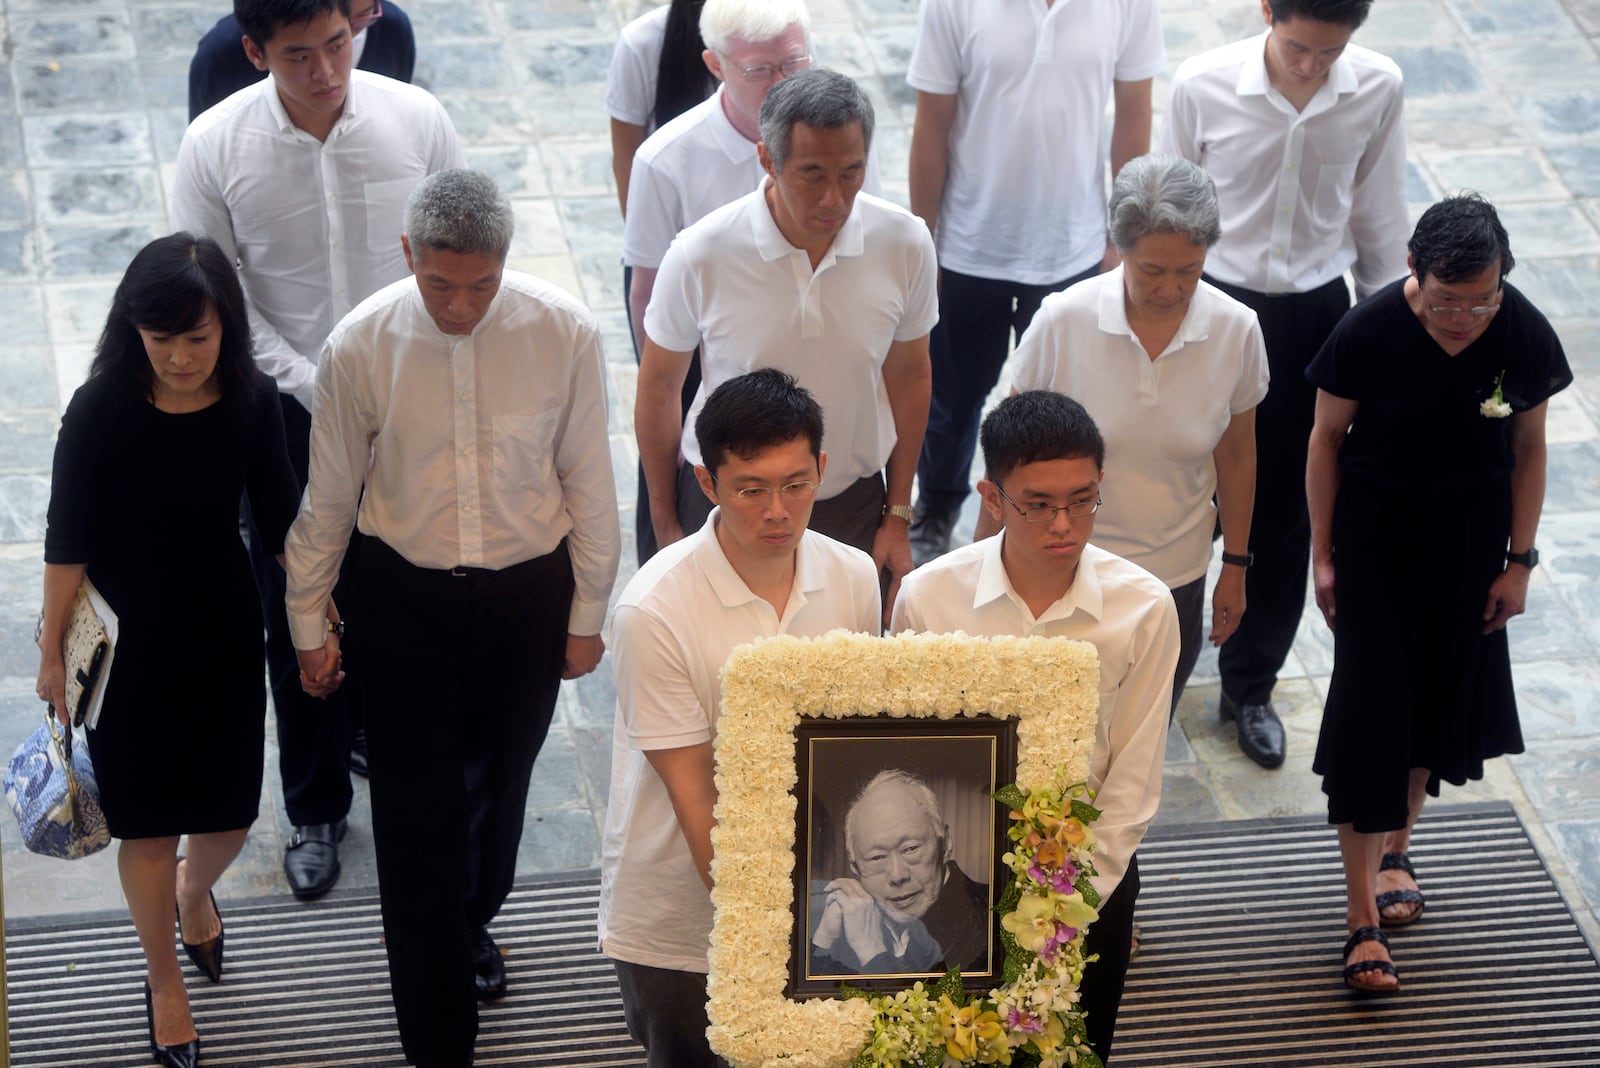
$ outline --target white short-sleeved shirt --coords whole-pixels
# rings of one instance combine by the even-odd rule
[[[1054,283],[1087,269],[1103,257],[1106,243],[1105,155],[1101,136],[1113,81],[1141,81],[1165,71],[1157,0],[1057,0],[1047,8],[1043,0],[922,0],[918,35],[906,80],[916,90],[960,97],[949,137],[946,182],[938,219],[938,251],[942,265],[963,274],[1030,284]]]
[[[1378,53],[1350,44],[1329,69],[1327,81],[1300,112],[1271,85],[1264,58],[1267,39],[1265,33],[1185,60],[1173,77],[1162,142],[1163,150],[1202,166],[1217,184],[1223,236],[1207,256],[1207,273],[1222,281],[1263,293],[1306,293],[1353,271],[1358,299],[1407,274],[1408,211],[1402,74],[1395,62]]]
[[[621,31],[607,73],[605,103],[608,116],[621,122],[652,128],[660,61],[669,5],[664,4],[630,21]]]
[[[1262,335],[1255,312],[1202,280],[1175,337],[1157,360],[1151,360],[1129,326],[1124,305],[1123,266],[1046,297],[1011,361],[1015,389],[1050,389],[1081,402],[1098,425],[1107,444],[1103,504],[1096,517],[1094,539],[1100,546],[1145,568],[1174,588],[1204,576],[1211,555],[1216,481],[1213,452],[1234,415],[1253,409],[1267,394],[1269,375]]]
[[[1003,533],[950,552],[906,575],[894,607],[891,634],[907,630],[938,633],[961,631],[974,636],[1061,636],[1093,643],[1098,651],[1100,699],[1088,780],[1103,816],[1095,824],[1095,889],[1106,899],[1120,882],[1159,804],[1173,676],[1180,646],[1176,609],[1167,586],[1149,572],[1092,544],[1085,547],[1072,588],[1037,618],[1014,589],[1002,562]]]
[[[876,634],[881,612],[876,569],[866,554],[808,529],[798,542],[793,588],[781,618],[766,601],[751,592],[727,559],[714,533],[720,512],[715,509],[700,530],[665,548],[644,565],[621,593],[612,623],[611,652],[618,693],[609,800],[602,847],[602,882],[597,924],[602,950],[608,957],[653,967],[705,974],[713,911],[663,783],[644,755],[647,750],[681,748],[712,741],[721,709],[720,671],[734,647],[776,634],[819,636],[837,628]]]
[[[895,424],[881,370],[891,344],[928,335],[938,318],[936,256],[923,221],[898,206],[863,193],[857,195],[851,213],[816,268],[781,233],[766,202],[764,186],[684,230],[663,261],[644,320],[647,337],[672,352],[701,348],[702,384],[685,421],[681,448],[691,463],[702,462],[693,427],[706,396],[722,382],[755,369],[775,367],[790,373],[814,395],[824,412],[828,472],[819,496],[825,499],[844,491],[853,481],[882,470],[896,441]]]

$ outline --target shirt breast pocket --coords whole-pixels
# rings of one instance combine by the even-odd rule
[[[494,483],[498,492],[507,497],[531,505],[542,497],[554,475],[553,447],[562,412],[561,407],[552,407],[535,413],[494,416],[492,420],[492,459]]]
[[[1343,227],[1347,220],[1352,202],[1353,185],[1357,164],[1352,163],[1325,163],[1320,168],[1311,207],[1313,218],[1319,227]]]
[[[421,174],[398,179],[363,183],[363,197],[365,209],[367,244],[369,251],[377,253],[389,252],[398,246],[404,227],[405,207],[411,193],[421,181]]]

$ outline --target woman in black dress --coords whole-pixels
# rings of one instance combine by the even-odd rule
[[[1524,751],[1511,679],[1505,622],[1524,611],[1545,484],[1547,399],[1572,380],[1558,337],[1542,314],[1504,278],[1515,262],[1493,205],[1472,194],[1436,203],[1422,216],[1409,243],[1411,275],[1367,298],[1344,317],[1306,373],[1319,389],[1307,471],[1316,600],[1334,634],[1335,664],[1315,760],[1338,832],[1348,891],[1344,981],[1357,991],[1390,992],[1400,985],[1381,927],[1401,927],[1419,918],[1425,904],[1406,851],[1426,794],[1481,777],[1484,759]]]
[[[153,1053],[161,1064],[186,1068],[197,1063],[198,1040],[172,938],[174,909],[189,957],[214,980],[222,973],[223,925],[210,889],[241,849],[257,811],[262,781],[265,707],[262,620],[238,521],[240,493],[247,492],[262,535],[278,554],[298,503],[274,383],[254,368],[245,302],[233,265],[212,241],[180,233],[151,242],[134,258],[117,290],[88,378],[67,407],[56,448],[45,545],[44,622],[37,693],[65,716],[62,638],[74,593],[86,573],[119,618],[119,634],[99,718],[88,739],[111,835],[120,839],[118,871],[147,963],[146,1001]],[[178,860],[179,836],[187,833],[186,859]]]

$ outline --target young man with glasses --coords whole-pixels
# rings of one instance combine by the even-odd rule
[[[248,57],[238,19],[232,13],[221,18],[201,39],[189,68],[189,121],[237,91],[266,78],[267,71],[254,65]],[[412,81],[417,49],[409,17],[397,4],[383,0],[353,0],[350,13],[351,49],[355,67],[404,82]]]
[[[616,963],[629,1030],[646,1049],[650,1068],[707,1068],[720,1063],[706,1043],[706,977],[713,912],[710,900],[714,785],[711,747],[721,706],[720,669],[735,646],[776,634],[816,636],[838,628],[876,634],[881,616],[876,571],[867,555],[806,528],[828,461],[822,450],[823,414],[815,399],[788,375],[768,368],[732,378],[711,392],[693,425],[703,462],[694,467],[698,490],[715,506],[705,524],[646,562],[622,592],[611,624],[612,656],[618,697],[598,922],[602,951]]]
[[[1284,729],[1270,699],[1304,611],[1310,534],[1303,480],[1316,394],[1304,371],[1351,303],[1344,273],[1351,272],[1359,300],[1406,274],[1407,198],[1402,73],[1389,58],[1348,43],[1369,12],[1372,0],[1259,0],[1267,32],[1188,59],[1173,76],[1162,148],[1203,167],[1216,183],[1223,232],[1206,260],[1206,280],[1258,313],[1272,382],[1256,413],[1257,464],[1245,594],[1249,609],[1219,655],[1222,719],[1237,719],[1239,748],[1262,767],[1275,768],[1284,761]]]
[[[1098,649],[1100,704],[1088,779],[1103,817],[1095,824],[1095,889],[1101,894],[1100,917],[1090,928],[1085,954],[1100,954],[1085,970],[1081,988],[1091,1046],[1108,1063],[1132,940],[1133,911],[1140,884],[1135,851],[1158,807],[1174,670],[1180,647],[1176,608],[1165,584],[1147,571],[1089,543],[1101,497],[1105,445],[1097,426],[1079,403],[1055,391],[1033,390],[1008,396],[983,420],[980,435],[987,476],[977,484],[985,511],[1000,524],[1000,534],[955,550],[917,569],[904,579],[890,631],[1065,637],[1090,642]]]
[[[762,104],[759,157],[766,176],[760,187],[683,231],[666,256],[647,314],[634,423],[657,537],[664,545],[696,529],[707,511],[691,472],[701,458],[692,436],[679,432],[679,395],[695,348],[700,350],[703,376],[700,394],[757,365],[790,371],[816,395],[828,420],[835,474],[821,490],[811,522],[819,531],[870,553],[893,583],[912,566],[907,538],[911,485],[928,406],[928,334],[938,317],[934,248],[925,226],[902,208],[861,192],[875,117],[869,99],[850,78],[819,69],[801,72],[775,86]]]

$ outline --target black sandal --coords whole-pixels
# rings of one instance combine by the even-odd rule
[[[1381,926],[1387,928],[1403,927],[1416,921],[1423,913],[1426,903],[1422,891],[1415,889],[1389,890],[1376,896]],[[1380,872],[1390,870],[1401,870],[1415,880],[1415,873],[1407,853],[1384,853],[1380,865]],[[1390,917],[1381,911],[1391,905],[1410,904],[1416,906],[1412,911],[1402,917]]]
[[[1369,959],[1344,965],[1343,974],[1345,986],[1360,993],[1375,994],[1393,993],[1399,989],[1397,967],[1390,961]],[[1364,926],[1357,929],[1345,943],[1343,953],[1346,961],[1357,946],[1366,942],[1377,941],[1388,949],[1389,943],[1387,938],[1377,926]],[[1376,987],[1361,985],[1354,981],[1357,977],[1373,971],[1381,972],[1395,977],[1396,985],[1388,987]]]

